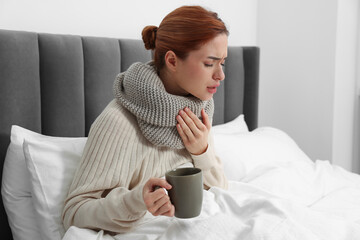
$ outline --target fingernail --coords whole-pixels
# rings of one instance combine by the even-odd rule
[[[185,111],[189,111],[189,108],[187,107],[185,107]]]

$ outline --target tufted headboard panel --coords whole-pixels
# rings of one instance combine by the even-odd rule
[[[113,97],[112,92],[113,81],[118,73],[127,69],[131,63],[138,61],[145,62],[151,60],[151,52],[144,49],[142,41],[137,40],[50,34],[20,31],[0,30],[0,173],[2,173],[3,163],[10,140],[10,126],[15,124],[43,134],[55,136],[86,136],[93,121]],[[226,79],[214,97],[215,101],[215,107],[214,124],[224,123],[233,119],[240,114],[244,113],[246,122],[251,130],[257,127],[259,52],[258,47],[229,47],[225,70]],[[1,239],[13,239],[1,200],[0,209]]]

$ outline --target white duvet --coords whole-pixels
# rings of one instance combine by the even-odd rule
[[[291,138],[279,130],[271,128],[260,128],[252,132],[233,134],[215,132],[215,143],[219,156],[223,158],[225,171],[229,179],[229,190],[214,188],[204,192],[203,208],[200,216],[192,219],[182,219],[163,217],[154,217],[149,214],[145,217],[144,222],[133,232],[111,236],[102,231],[96,232],[91,230],[72,227],[66,232],[63,240],[116,240],[125,239],[129,240],[152,239],[225,239],[278,240],[282,239],[313,240],[323,239],[330,240],[353,240],[360,239],[360,176],[349,172],[326,161],[311,161],[298,147]]]

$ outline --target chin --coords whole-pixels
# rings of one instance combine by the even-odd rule
[[[208,96],[210,95],[206,96],[204,96],[198,97],[198,98],[203,101],[207,101],[212,99],[213,95]]]
[[[192,95],[194,97],[195,97],[203,101],[207,101],[212,99],[213,98],[213,94],[207,93],[203,94],[195,94],[197,95],[193,94],[189,94]]]

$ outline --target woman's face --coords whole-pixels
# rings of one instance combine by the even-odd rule
[[[226,34],[220,34],[197,50],[190,52],[185,60],[180,60],[178,59],[175,76],[173,78],[176,82],[177,87],[179,87],[178,91],[184,94],[190,94],[202,100],[207,100],[211,99],[219,86],[221,81],[224,80],[225,76],[223,70],[223,66],[225,63],[225,59],[227,56],[227,51],[228,39]]]

